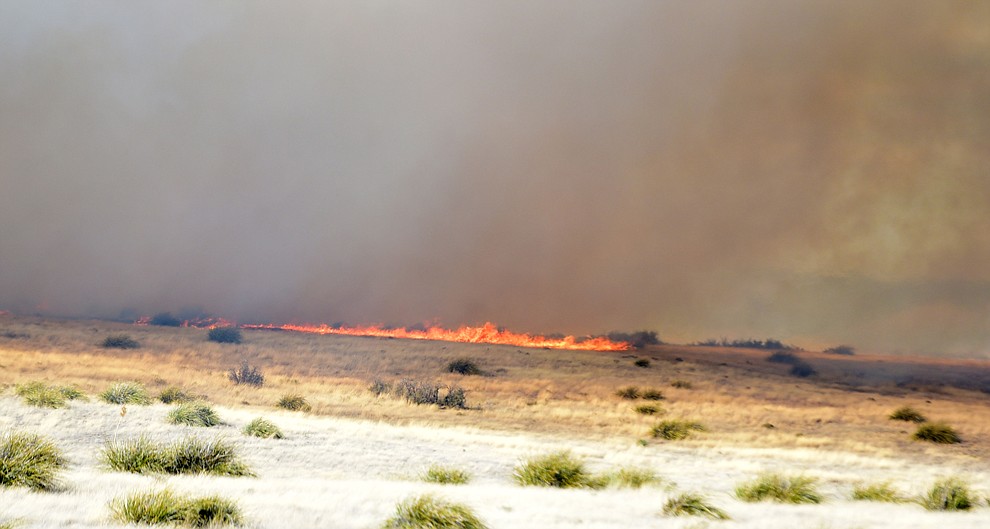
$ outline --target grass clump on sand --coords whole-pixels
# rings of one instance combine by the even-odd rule
[[[651,430],[652,437],[668,440],[681,440],[689,437],[692,431],[704,431],[707,429],[700,423],[695,421],[681,420],[665,420],[653,426]]]
[[[660,483],[662,480],[653,470],[628,467],[606,475],[606,479],[609,485],[621,488],[625,488],[638,489],[648,485],[654,485]]]
[[[731,518],[722,510],[712,505],[701,495],[690,493],[685,493],[669,499],[665,504],[663,508],[663,514],[667,516],[701,516],[716,520],[727,520]]]
[[[918,411],[908,406],[904,406],[891,413],[888,417],[891,420],[896,420],[909,422],[922,423],[926,422],[927,419]]]
[[[851,496],[853,500],[862,501],[868,501],[894,503],[902,503],[908,500],[887,482],[868,485],[862,484],[855,486]]]
[[[56,409],[65,406],[66,402],[70,400],[85,399],[85,396],[79,389],[72,386],[50,386],[40,382],[35,381],[16,386],[15,393],[23,399],[25,403],[33,406]]]
[[[239,506],[234,502],[219,496],[191,497],[177,495],[169,489],[159,491],[141,492],[118,498],[109,502],[113,518],[124,523],[155,525],[179,525],[193,527],[214,527],[226,525],[243,525],[243,518]]]
[[[280,429],[274,423],[263,418],[256,418],[247,425],[245,427],[242,431],[245,435],[262,438],[283,439],[284,435]]]
[[[140,343],[135,340],[128,335],[124,334],[117,335],[108,335],[101,344],[101,348],[132,349],[140,348]]]
[[[222,439],[202,440],[195,437],[189,437],[169,444],[157,443],[143,436],[132,440],[111,440],[106,442],[101,452],[101,459],[111,470],[143,474],[163,473],[168,474],[189,474],[202,473],[231,476],[252,476],[253,474],[241,460],[234,447]]]
[[[643,399],[648,400],[655,401],[664,400],[664,395],[661,390],[651,388],[643,391],[641,395]]]
[[[961,443],[962,439],[952,427],[943,423],[926,423],[920,425],[912,437],[915,440],[922,441],[926,441],[939,444],[954,444]]]
[[[561,451],[530,459],[516,466],[513,473],[514,480],[519,484],[525,486],[537,486],[563,488],[602,488],[608,484],[608,478],[598,477],[593,476],[585,469],[583,461],[574,457],[569,451]]]
[[[100,399],[107,403],[125,405],[129,404],[138,405],[147,405],[151,404],[151,400],[144,386],[136,382],[118,382],[113,384],[103,392],[99,394]]]
[[[239,328],[233,327],[216,327],[208,330],[208,340],[217,343],[225,343],[240,344],[242,341],[242,334]]]
[[[817,491],[815,487],[816,479],[803,476],[784,476],[777,474],[763,474],[753,481],[739,485],[735,490],[735,494],[740,500],[748,502],[769,501],[775,501],[781,503],[804,504],[817,504],[822,502],[823,498]]]
[[[174,407],[168,414],[168,421],[173,424],[177,424],[202,427],[211,427],[221,424],[221,420],[214,410],[207,403],[200,401],[194,402],[183,402]]]
[[[682,389],[692,389],[692,384],[688,381],[678,379],[671,382],[671,386],[675,388]]]
[[[395,514],[383,523],[380,529],[487,529],[487,527],[467,506],[450,502],[427,495],[412,498],[397,505]]]
[[[634,400],[640,398],[640,392],[638,387],[632,386],[622,388],[616,391],[616,396],[625,399],[630,400]]]
[[[307,412],[311,411],[312,407],[302,395],[294,394],[287,394],[282,396],[276,405],[277,407],[291,411],[300,411]]]
[[[470,474],[465,471],[455,468],[445,467],[438,465],[432,465],[425,473],[421,479],[426,482],[442,484],[465,484],[469,482],[471,478]]]
[[[0,486],[11,487],[25,487],[37,490],[53,490],[59,487],[57,475],[65,466],[67,462],[61,451],[50,440],[35,434],[10,432],[0,436]]]
[[[977,500],[966,483],[956,478],[948,478],[936,482],[922,498],[920,502],[927,510],[936,511],[962,511],[969,510],[977,504]]]
[[[643,415],[649,415],[647,416],[655,415],[664,411],[661,408],[655,405],[640,405],[635,408],[636,413]]]
[[[169,404],[174,404],[195,401],[195,397],[176,386],[169,386],[159,394],[158,398],[162,403]]]
[[[447,364],[446,371],[451,373],[455,373],[463,375],[483,375],[484,373],[474,361],[464,358],[456,359]]]

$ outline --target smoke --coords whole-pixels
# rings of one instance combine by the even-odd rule
[[[613,329],[656,328],[665,339],[690,340],[721,336],[765,336],[811,344],[853,343],[861,349],[985,356],[990,349],[990,59],[990,5],[979,2],[745,2],[234,2],[0,2],[0,309],[113,316],[126,307],[146,313],[196,306],[242,320],[470,324],[490,320],[524,331],[592,333]]]

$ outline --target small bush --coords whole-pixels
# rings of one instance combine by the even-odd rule
[[[594,478],[585,470],[583,461],[572,456],[569,451],[562,451],[524,461],[514,469],[513,477],[518,484],[525,486],[537,486],[563,488],[599,488],[605,484]]]
[[[790,352],[782,351],[776,351],[768,356],[765,361],[776,363],[794,364],[800,361],[796,355]]]
[[[440,407],[445,408],[467,409],[465,389],[456,386],[450,386],[445,394],[439,403]]]
[[[616,395],[623,399],[634,400],[640,397],[640,392],[638,387],[632,386],[622,388],[616,391]]]
[[[956,478],[949,478],[936,482],[922,498],[921,503],[926,509],[934,511],[951,511],[968,510],[975,506],[977,501],[967,484]]]
[[[278,402],[276,407],[292,411],[300,411],[307,412],[311,411],[312,407],[302,395],[294,394],[288,394],[282,396]]]
[[[241,525],[244,521],[237,503],[218,496],[196,497],[187,497],[177,495],[168,489],[162,491],[137,493],[111,501],[110,508],[113,518],[124,523],[155,525],[183,525],[193,527],[213,527],[225,525]]]
[[[67,462],[61,451],[49,440],[38,435],[18,432],[9,432],[0,436],[0,486],[11,487],[25,487],[33,489],[50,491],[59,488],[58,474],[65,466]]]
[[[648,359],[638,359],[634,361],[634,365],[637,367],[644,368],[649,368],[652,362]]]
[[[465,375],[482,375],[483,372],[474,361],[464,358],[451,361],[447,366],[445,371]]]
[[[168,415],[168,421],[173,424],[177,424],[202,427],[211,427],[221,424],[220,418],[212,408],[205,402],[198,401],[180,403],[171,410]]]
[[[106,403],[125,405],[127,404],[140,405],[147,405],[151,404],[151,400],[143,385],[136,382],[119,382],[113,384],[98,396]]]
[[[649,416],[655,415],[661,412],[662,410],[661,408],[655,405],[640,405],[635,408],[636,413]]]
[[[263,418],[256,418],[247,425],[245,427],[242,431],[245,435],[263,438],[282,439],[284,436],[281,430],[273,423]]]
[[[163,312],[154,315],[149,321],[149,325],[175,327],[179,327],[183,322],[168,312]]]
[[[692,389],[693,386],[690,382],[682,380],[674,380],[671,384],[672,387],[680,389]]]
[[[838,345],[840,346],[831,347],[824,350],[823,352],[829,354],[841,355],[845,355],[850,356],[855,355],[855,348],[851,346],[847,345]]]
[[[169,404],[176,404],[194,401],[196,399],[177,386],[169,386],[159,394],[158,398],[162,403]]]
[[[663,400],[665,397],[661,390],[654,389],[645,389],[641,395],[643,399],[647,400],[656,401]]]
[[[794,363],[789,371],[791,375],[799,377],[804,378],[817,374],[817,371],[811,365],[803,361],[799,361]]]
[[[876,484],[868,485],[863,484],[855,486],[851,496],[853,500],[895,503],[901,503],[907,500],[901,494],[888,483],[885,482]]]
[[[917,430],[913,435],[913,440],[926,441],[939,444],[954,444],[961,443],[962,440],[956,431],[951,426],[941,423],[926,423],[919,426]]]
[[[392,384],[386,381],[375,378],[369,388],[370,391],[377,396],[388,394],[392,391]]]
[[[649,469],[643,469],[628,467],[619,470],[606,476],[608,483],[616,487],[638,489],[644,486],[656,484],[662,481],[655,472]]]
[[[239,368],[233,368],[228,373],[228,378],[237,385],[243,384],[261,387],[264,383],[264,377],[257,367],[250,366],[248,362],[244,361]]]
[[[234,446],[221,439],[206,440],[190,437],[167,444],[157,443],[145,437],[132,440],[108,440],[101,452],[101,459],[112,470],[143,474],[155,473],[178,474],[189,474],[202,473],[233,476],[249,476],[253,474],[241,460]]]
[[[701,516],[716,520],[727,520],[731,518],[722,510],[710,504],[703,496],[690,493],[685,493],[669,499],[665,504],[663,508],[663,514],[669,516]]]
[[[773,501],[782,503],[805,504],[814,504],[821,503],[822,497],[815,488],[816,479],[802,476],[784,476],[777,474],[764,474],[751,482],[739,485],[734,492],[740,500],[748,502]]]
[[[659,438],[667,440],[680,440],[689,437],[692,431],[705,431],[706,428],[701,424],[695,421],[679,420],[667,420],[654,425],[651,431],[651,435],[655,438]]]
[[[140,348],[140,343],[133,339],[129,335],[123,334],[118,335],[113,335],[107,336],[101,344],[101,347],[105,348],[128,349],[135,349]]]
[[[383,523],[381,529],[487,529],[486,525],[466,506],[445,501],[428,495],[407,500],[397,505],[394,515]]]
[[[398,398],[403,398],[408,401],[415,404],[439,404],[440,401],[439,396],[440,385],[435,383],[422,381],[418,382],[410,379],[403,379],[392,387],[392,395]]]
[[[239,328],[233,327],[216,327],[208,330],[208,340],[213,342],[239,344],[242,342],[242,334]]]
[[[659,338],[657,332],[653,331],[619,332],[612,331],[605,336],[610,340],[616,342],[625,342],[636,349],[641,349],[649,345],[657,345],[663,343]]]
[[[426,482],[442,484],[467,484],[470,480],[470,475],[466,472],[459,469],[444,467],[437,465],[432,465],[421,478]]]
[[[913,408],[906,406],[897,409],[889,415],[889,420],[895,420],[919,423],[924,423],[927,419],[919,412]]]

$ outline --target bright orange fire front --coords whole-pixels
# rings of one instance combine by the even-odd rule
[[[384,328],[380,326],[332,327],[324,324],[320,325],[270,324],[242,325],[243,329],[258,329],[281,330],[322,334],[328,334],[426,340],[432,340],[471,343],[483,343],[544,348],[602,351],[620,351],[629,349],[629,344],[625,342],[615,342],[603,337],[588,338],[580,341],[571,335],[561,338],[551,338],[523,333],[516,333],[502,329],[491,323],[487,323],[480,327],[463,326],[455,330],[433,327],[424,330]]]

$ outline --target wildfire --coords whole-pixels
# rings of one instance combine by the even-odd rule
[[[629,344],[625,342],[615,342],[603,337],[591,337],[581,340],[571,336],[557,338],[513,332],[498,328],[494,323],[486,323],[479,327],[462,326],[454,330],[434,326],[425,329],[387,328],[380,326],[359,326],[355,327],[319,325],[275,324],[263,324],[241,325],[245,329],[280,330],[311,333],[424,340],[431,340],[470,343],[482,343],[542,348],[600,351],[621,351],[629,349]]]

